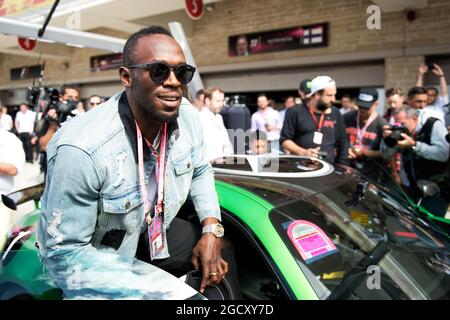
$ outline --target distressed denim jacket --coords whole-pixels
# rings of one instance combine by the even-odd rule
[[[100,106],[63,124],[47,147],[48,167],[47,181],[42,199],[41,215],[38,230],[38,237],[40,257],[51,277],[64,292],[66,297],[137,298],[146,297],[146,290],[152,284],[143,282],[139,274],[131,270],[144,220],[144,208],[139,181],[138,168],[132,146],[118,112],[119,101],[123,92],[117,94]],[[178,129],[172,132],[168,138],[167,165],[164,188],[164,233],[188,196],[192,199],[200,221],[207,217],[221,218],[214,182],[212,168],[206,157],[202,131],[197,111],[183,98],[177,121]],[[158,258],[169,257],[169,248],[161,254]],[[147,168],[153,160],[147,160]],[[167,244],[164,236],[165,248]]]

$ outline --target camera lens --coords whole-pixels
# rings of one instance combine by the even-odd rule
[[[389,147],[391,148],[396,146],[398,142],[401,138],[401,132],[398,130],[396,130],[392,132],[391,135],[390,135],[385,138],[384,139],[385,144]]]

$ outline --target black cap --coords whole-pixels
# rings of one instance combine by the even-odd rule
[[[312,80],[310,79],[306,79],[302,81],[301,81],[299,86],[299,90],[303,91],[307,96],[311,91],[311,84]]]
[[[378,92],[376,89],[372,88],[365,88],[360,90],[358,97],[356,99],[355,103],[358,107],[367,109],[371,107],[378,99]]]

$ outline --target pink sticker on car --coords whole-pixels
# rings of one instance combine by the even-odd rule
[[[308,221],[302,220],[296,220],[290,224],[287,230],[288,235],[296,248],[305,262],[308,264],[334,253],[337,252],[336,247],[329,237],[325,233],[325,232],[316,225]]]

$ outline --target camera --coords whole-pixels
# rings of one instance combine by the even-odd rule
[[[27,95],[27,103],[32,106],[38,113],[40,110],[39,106],[43,106],[42,111],[42,118],[51,121],[57,121],[59,125],[66,120],[69,115],[71,115],[72,111],[76,109],[78,102],[69,98],[67,101],[60,101],[60,93],[57,88],[45,87],[38,87],[34,86],[28,88]],[[57,115],[57,119],[54,119],[48,116],[48,111],[53,109],[56,110]]]
[[[397,125],[392,125],[394,126],[390,126],[389,130],[393,131],[390,135],[384,138],[384,141],[387,146],[392,148],[396,146],[398,142],[404,139],[401,135],[403,133],[410,135],[408,131],[405,127]]]
[[[432,62],[428,63],[427,62],[427,67],[429,72],[430,72],[435,69],[434,63]]]

